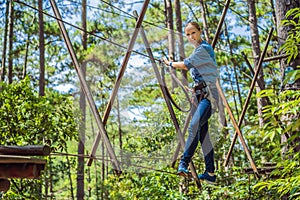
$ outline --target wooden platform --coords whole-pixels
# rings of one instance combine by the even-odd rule
[[[261,174],[270,175],[272,171],[274,171],[276,169],[281,169],[277,167],[276,164],[277,163],[265,162],[267,163],[262,163],[263,166],[262,167],[258,167],[257,169],[259,174]],[[254,172],[252,168],[244,168],[245,173],[248,174],[254,174]]]
[[[27,178],[34,179],[39,178],[41,174],[41,170],[45,169],[46,160],[35,158],[28,157],[24,156],[8,155],[0,155],[0,178],[5,178],[3,179],[10,178]]]

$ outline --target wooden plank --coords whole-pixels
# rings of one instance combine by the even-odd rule
[[[19,164],[17,163],[26,164],[46,164],[46,160],[35,158],[27,157],[23,156],[9,155],[0,155],[0,164],[9,164],[14,163]]]
[[[0,145],[0,154],[5,155],[40,155],[42,156],[49,155],[51,150],[50,151],[50,147],[46,145],[37,145],[19,146],[4,146]]]
[[[46,162],[46,160],[45,160],[23,156],[9,155],[0,155],[0,178],[27,178],[34,179],[38,178],[41,174],[41,170],[44,170]]]
[[[45,167],[45,164],[24,163],[4,163],[6,164],[1,163],[0,166],[0,178],[21,178],[38,179],[41,174],[41,169],[42,171]]]
[[[276,167],[263,167],[257,168],[258,173],[261,174],[271,174],[271,172],[277,169],[282,169],[280,168],[279,168],[275,166]],[[245,173],[248,174],[254,174],[254,172],[252,168],[244,168]]]

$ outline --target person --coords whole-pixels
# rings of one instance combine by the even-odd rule
[[[172,68],[187,70],[189,70],[194,83],[194,97],[197,102],[192,111],[192,118],[189,125],[188,131],[188,135],[183,154],[178,167],[178,174],[181,176],[188,176],[188,166],[193,156],[199,142],[200,141],[205,161],[205,170],[203,174],[198,175],[199,179],[205,180],[210,183],[215,183],[216,179],[214,161],[214,150],[208,132],[208,121],[212,114],[217,110],[218,92],[216,86],[216,82],[219,75],[214,52],[212,46],[201,38],[201,28],[197,22],[190,22],[186,25],[184,30],[189,43],[193,44],[195,48],[193,53],[187,58],[180,62],[169,62],[167,59],[163,58],[164,63]]]

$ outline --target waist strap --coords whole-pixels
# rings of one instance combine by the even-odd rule
[[[194,92],[198,100],[199,103],[203,98],[207,98],[209,94],[208,92],[206,83],[204,82],[205,81],[201,82],[194,86]]]

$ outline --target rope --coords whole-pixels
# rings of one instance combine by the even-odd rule
[[[112,162],[112,160],[110,159],[100,158],[96,156],[92,156],[81,154],[74,154],[58,152],[54,152],[49,155],[54,156],[67,156],[80,157],[92,159],[99,161],[106,162],[104,161]],[[155,169],[150,167],[147,167],[139,165],[132,164],[130,165],[138,168],[145,169],[158,172],[161,173],[165,173],[178,176],[178,174],[177,173],[171,172],[164,170]],[[120,163],[126,164],[125,162],[117,161]]]
[[[169,70],[167,70],[175,82],[178,83],[185,95],[185,96],[189,103],[189,109],[185,110],[178,105],[175,101],[171,95],[170,91],[169,90],[165,81],[165,74],[164,67],[162,67],[161,70],[162,81],[164,86],[165,86],[167,95],[171,102],[179,111],[184,112],[189,112],[191,109],[193,104],[190,98],[187,90],[191,90],[185,86],[183,84],[175,75],[169,67],[165,67]]]
[[[59,19],[56,17],[44,11],[29,5],[29,4],[22,2],[18,0],[15,0],[14,2],[25,5],[26,6],[30,8],[39,12],[41,12],[46,15],[52,18],[62,22],[70,26],[83,32],[88,33],[88,34],[101,39],[107,42],[124,49],[127,49],[127,47],[121,45],[108,39],[98,35],[94,34],[93,32],[87,31],[80,27],[72,24],[66,21]],[[139,52],[135,50],[133,50],[131,51],[142,56],[146,57],[150,59],[151,58],[147,55]],[[155,61],[159,61],[161,60],[157,59],[154,58]]]
[[[88,5],[86,6],[94,9],[103,11],[108,13],[117,14],[120,16],[135,19],[137,18],[133,15],[115,6],[110,3],[100,0],[102,2],[116,9],[125,14],[126,14],[126,16],[115,12],[113,12],[106,10],[93,6]],[[162,27],[155,24],[151,22],[144,20],[143,23],[146,23],[152,26],[165,30],[170,31],[175,31],[168,28]],[[254,23],[251,21],[243,16],[238,12],[229,7],[230,10],[235,13],[241,18],[249,22],[250,23]],[[229,53],[227,50],[217,47],[216,48],[217,50]],[[73,3],[74,3],[78,5],[82,5],[78,2],[77,2],[70,0],[66,0]],[[258,25],[258,28],[262,29],[265,33],[266,32],[268,31]],[[243,57],[242,55],[232,52],[232,54],[237,55],[235,56]],[[221,2],[218,2],[219,6],[221,3],[224,7],[225,5],[225,4]],[[195,20],[198,22],[197,16],[196,18],[194,15]],[[183,35],[185,34],[179,33],[178,32],[175,34],[179,34]],[[189,5],[185,4],[190,8]],[[254,59],[253,57],[252,59]]]
[[[114,45],[123,49],[127,49],[127,47],[121,45],[108,39],[101,36],[95,34],[95,33],[88,31],[87,31],[80,27],[72,24],[66,21],[59,19],[52,15],[44,11],[29,5],[29,4],[23,2],[18,0],[13,1],[20,4],[22,4],[36,11],[41,12],[46,15],[52,18],[62,22],[76,29],[86,33],[90,35],[98,38]],[[109,3],[102,0],[100,0],[100,1],[109,5],[119,10],[129,16],[129,17],[136,18],[136,17],[116,7]],[[155,25],[156,24],[147,21],[143,21],[143,23],[147,23],[150,25],[169,31],[170,29]],[[119,14],[121,16],[119,13],[112,12],[89,5],[90,8],[92,8],[115,14]],[[151,58],[147,55],[142,53],[135,50],[133,50],[131,51],[142,56],[146,57],[150,59]],[[247,19],[237,12],[230,8],[229,9],[238,14],[238,15],[251,23],[254,23]],[[229,51],[223,50],[225,49],[218,48],[218,50],[226,52],[228,52]],[[71,0],[66,0],[70,2],[80,4],[77,2],[75,2]],[[154,58],[155,61],[161,61],[158,59]],[[236,55],[241,57],[241,55],[234,53]],[[263,28],[258,26],[260,28],[264,30],[265,31]],[[177,33],[183,35],[185,35],[181,33]],[[222,4],[221,2],[218,3]]]
[[[117,14],[120,16],[126,17],[129,18],[135,19],[137,18],[133,15],[113,5],[112,4],[102,0],[99,0],[102,2],[108,5],[125,14],[127,15],[122,15],[118,13],[109,11],[108,10],[100,9],[100,8],[88,5],[86,6],[97,10],[100,10],[108,13]],[[146,20],[143,20],[143,23],[145,23],[158,28],[169,31],[170,29],[171,31],[171,29],[164,27],[159,26],[153,23]],[[73,3],[74,3],[78,5],[81,5],[81,3],[72,1],[73,0],[66,0]],[[182,32],[181,34],[183,35]],[[174,31],[173,29],[172,31]]]
[[[130,16],[130,14],[125,12],[125,11],[120,10],[122,12],[126,14],[127,15],[122,15],[118,13],[103,9],[101,9],[101,8],[89,5],[85,5],[89,8],[91,8],[97,10],[103,11],[107,13],[116,14],[120,15],[118,16],[127,17],[127,19],[129,14]],[[82,3],[70,0],[65,0],[71,3],[76,4],[81,6],[82,4]],[[118,10],[120,9],[112,5],[111,7],[114,7]],[[107,2],[102,1],[102,2],[107,3]]]
[[[251,21],[238,12],[229,7],[230,10],[234,13],[238,15],[241,19],[245,20],[251,24],[253,24],[255,23]],[[265,32],[269,32],[268,31],[261,27],[261,26],[258,25],[256,26]],[[219,6],[221,4],[223,6],[224,6],[226,5],[222,2],[218,1]]]

